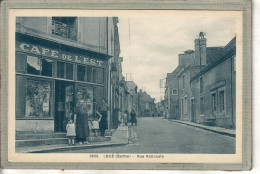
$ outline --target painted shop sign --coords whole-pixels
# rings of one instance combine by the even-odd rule
[[[106,68],[106,62],[96,59],[91,58],[84,56],[66,52],[39,46],[34,45],[20,42],[16,42],[16,49],[21,51],[35,54],[43,56],[50,57],[57,59],[78,63],[86,64],[88,65]]]

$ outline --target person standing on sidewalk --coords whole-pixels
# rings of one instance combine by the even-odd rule
[[[87,109],[87,104],[83,101],[79,101],[77,108],[77,112],[74,116],[74,122],[76,125],[76,136],[80,144],[84,143],[89,144],[89,141],[88,143],[87,139],[89,136],[88,116]]]
[[[71,145],[75,145],[76,130],[75,122],[74,124],[72,119],[70,119],[68,125],[67,123],[66,128],[67,134],[66,134],[68,138],[68,143],[69,147]]]
[[[137,124],[136,113],[134,109],[133,108],[130,114],[131,118],[130,122],[131,120],[131,124],[133,127],[134,122],[137,127]]]
[[[104,137],[105,135],[105,130],[108,129],[107,117],[107,113],[109,109],[108,105],[107,104],[105,99],[103,98],[101,101],[101,105],[98,109],[98,112],[102,115],[101,119],[99,123],[99,127],[101,135],[102,136]]]

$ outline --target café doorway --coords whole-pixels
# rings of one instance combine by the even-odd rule
[[[73,113],[75,106],[74,88],[74,83],[72,82],[63,81],[59,80],[56,80],[55,83],[55,111],[54,128],[55,132],[66,132],[66,126],[68,121],[71,116],[71,113]]]

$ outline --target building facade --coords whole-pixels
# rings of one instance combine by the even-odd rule
[[[213,61],[209,61],[209,64],[200,71],[195,77],[191,79],[191,87],[195,95],[194,98],[194,102],[195,106],[193,111],[196,118],[196,123],[203,123],[211,121],[215,125],[227,128],[235,128],[236,122],[236,87],[235,89],[236,81],[236,71],[235,67],[236,47],[236,38],[234,38],[223,48],[220,55]]]
[[[225,47],[207,47],[206,44],[207,40],[201,31],[199,38],[194,41],[195,51],[189,50],[185,51],[184,54],[179,54],[179,66],[171,73],[167,75],[165,98],[167,115],[167,118],[172,118],[187,121],[205,124],[210,124],[227,128],[235,128],[235,106],[236,102],[235,93],[236,75],[235,71],[236,39],[232,39]],[[177,91],[174,91],[175,96],[170,93],[175,90],[177,85]],[[179,108],[177,113],[174,108]]]
[[[148,94],[144,91],[142,91],[141,88],[138,92],[138,102],[139,110],[138,115],[141,117],[150,117],[155,116],[156,113],[155,108],[156,110],[155,103],[155,99],[153,98]]]
[[[101,99],[104,98],[110,103],[111,90],[110,83],[111,61],[108,59],[115,58],[115,48],[119,43],[113,34],[117,33],[116,23],[117,19],[104,17],[91,18],[81,17],[18,17],[16,23],[16,106],[16,131],[25,131],[42,132],[46,131],[57,132],[64,132],[67,119],[70,117],[71,113],[75,111],[78,104],[83,102],[87,105],[89,118],[92,119],[95,115],[95,111],[101,103]],[[110,128],[111,126],[111,113],[108,117]]]

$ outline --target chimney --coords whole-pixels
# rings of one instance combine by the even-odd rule
[[[195,46],[195,65],[205,65],[207,64],[206,59],[206,43],[207,39],[203,37],[205,36],[205,33],[204,32],[200,32],[199,34],[199,38],[194,40]]]
[[[179,65],[182,66],[180,65],[185,65],[184,54],[180,54],[178,55],[179,59]]]

